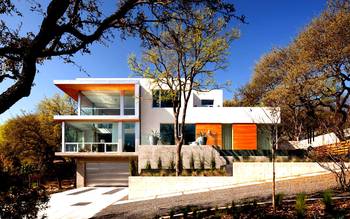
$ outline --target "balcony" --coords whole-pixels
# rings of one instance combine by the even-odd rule
[[[83,142],[85,143],[79,142],[66,142],[65,145],[65,152],[115,152],[122,151],[120,148],[118,151],[118,143],[116,142],[105,143],[97,142]]]
[[[135,152],[136,148],[136,144],[137,134],[136,127],[139,127],[139,124],[135,122],[65,122],[63,131],[64,141],[62,144],[62,152],[100,152],[104,153],[111,152]]]
[[[114,91],[80,91],[78,100],[79,110],[79,115],[86,116],[94,115],[101,116],[107,116],[130,115],[135,115],[135,95],[134,91],[123,91],[118,90]]]

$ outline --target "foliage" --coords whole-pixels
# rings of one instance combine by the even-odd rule
[[[0,172],[0,179],[1,177],[0,186],[0,218],[36,218],[38,211],[45,208],[48,201],[48,196],[44,188],[39,186],[37,187],[30,187],[28,179],[28,173],[24,174],[16,172],[12,172],[6,171],[1,167]]]
[[[152,169],[151,165],[150,160],[147,160],[145,168],[147,170],[151,170]]]
[[[192,12],[196,19],[192,19],[185,14],[180,14],[172,13],[176,16],[186,18],[186,23],[180,19],[169,22],[165,25],[159,25],[160,29],[159,38],[157,44],[152,47],[147,47],[143,53],[141,60],[137,60],[135,55],[131,55],[129,59],[129,64],[132,71],[138,76],[151,79],[151,86],[153,90],[158,90],[164,95],[163,99],[171,102],[174,118],[174,131],[175,143],[177,147],[176,160],[176,169],[178,176],[181,171],[181,159],[180,161],[181,150],[184,140],[184,134],[185,130],[180,127],[185,127],[188,103],[193,92],[199,90],[206,90],[211,89],[217,86],[214,75],[214,73],[225,68],[228,54],[227,51],[231,42],[239,36],[237,30],[226,31],[229,19],[225,19],[215,10],[208,8],[199,8]]]
[[[205,157],[203,156],[201,157],[199,157],[200,166],[200,170],[204,170],[205,168]]]
[[[217,0],[179,1],[172,0],[168,1],[146,1],[128,0],[120,1],[112,8],[101,1],[89,0],[72,1],[68,0],[53,0],[43,3],[35,0],[22,3],[11,0],[0,1],[0,79],[0,83],[9,81],[10,87],[0,94],[0,113],[4,112],[23,97],[29,96],[37,71],[37,65],[56,57],[62,58],[65,63],[74,63],[73,58],[75,54],[79,52],[83,54],[90,53],[90,46],[94,43],[105,45],[118,35],[123,39],[132,36],[139,36],[144,45],[150,46],[157,44],[159,37],[155,28],[170,23],[175,20],[190,24],[196,17],[195,12],[197,8],[208,8],[223,15],[225,19],[235,16],[241,19],[245,19],[235,15],[235,9],[232,4]],[[41,17],[41,22],[37,24],[38,30],[24,31],[23,25],[27,24],[27,20],[20,11],[27,9]],[[13,16],[18,23],[13,23]]]
[[[175,170],[175,162],[173,156],[169,161],[168,170],[173,170],[171,171]]]
[[[327,190],[322,193],[322,201],[325,206],[325,211],[329,213],[331,213],[333,210],[333,202],[332,198],[333,194],[331,190]]]
[[[211,170],[217,169],[216,168],[216,161],[214,156],[212,153],[211,157],[211,161],[210,166],[211,164]]]
[[[138,174],[137,160],[131,159],[129,162],[129,171],[131,176],[137,176]]]
[[[304,218],[306,209],[306,203],[305,198],[306,200],[306,195],[303,193],[299,193],[301,194],[297,194],[296,198],[296,202],[295,207],[296,213],[298,218]]]
[[[162,168],[162,161],[160,156],[158,159],[157,166],[158,170],[161,170]]]
[[[53,121],[53,115],[74,114],[76,107],[68,97],[62,97],[58,95],[55,95],[51,98],[46,98],[38,104],[37,112],[32,114],[24,114],[6,121],[2,128],[2,134],[7,137],[0,143],[0,153],[3,158],[4,167],[10,169],[15,169],[27,165],[33,166],[42,174],[51,174],[54,169],[53,164],[54,156],[54,152],[58,150],[61,143],[61,125]]]
[[[237,92],[231,103],[243,106],[277,106],[281,108],[282,116],[282,129],[284,136],[291,140],[298,140],[302,138],[312,138],[313,132],[322,133],[333,131],[339,139],[344,140],[344,130],[349,124],[348,118],[349,112],[349,100],[350,63],[348,58],[350,53],[350,5],[348,0],[330,0],[327,8],[322,14],[311,21],[286,48],[275,48],[261,58],[254,68],[254,74],[251,81]]]
[[[190,170],[192,170],[192,172],[195,168],[195,160],[193,152],[191,152],[190,161],[189,160],[190,164],[189,162]]]
[[[275,198],[276,202],[275,201],[276,205],[277,208],[282,207],[284,196],[285,198],[285,194],[283,193],[277,193]]]

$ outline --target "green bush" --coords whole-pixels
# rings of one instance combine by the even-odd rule
[[[296,196],[296,202],[295,207],[296,213],[298,218],[304,218],[306,209],[306,200],[305,202],[306,197],[305,193],[301,193]]]
[[[211,158],[211,170],[215,170],[216,168],[216,163],[214,155],[212,153]]]
[[[283,203],[283,201],[285,194],[283,193],[278,193],[277,195],[276,193],[275,200],[276,207],[281,207]]]
[[[199,159],[200,163],[200,170],[204,170],[205,168],[205,157],[204,156],[200,157],[200,161]]]
[[[173,157],[169,162],[169,164],[168,169],[174,171],[175,169],[175,162]]]
[[[152,169],[151,164],[149,160],[148,159],[145,167],[146,170],[151,170]]]
[[[138,174],[138,172],[137,161],[132,159],[131,161],[130,159],[129,166],[129,172],[131,176],[137,176]]]
[[[181,152],[180,157],[180,164],[179,167],[181,173],[183,169],[183,155]]]
[[[322,201],[325,206],[325,211],[329,213],[332,212],[333,208],[333,202],[332,197],[333,195],[331,190],[325,190],[322,195]]]
[[[239,218],[239,210],[235,204],[235,203],[233,200],[231,203],[231,212],[230,212],[233,218]]]
[[[193,153],[191,153],[190,159],[190,163],[189,167],[190,165],[190,170],[193,171],[195,170],[195,161]]]
[[[158,170],[161,170],[162,168],[162,161],[160,156],[158,159],[157,166]]]

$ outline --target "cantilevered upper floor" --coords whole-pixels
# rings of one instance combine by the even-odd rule
[[[78,115],[59,115],[55,116],[55,120],[70,121],[96,120],[101,121],[117,121],[121,120],[128,121],[134,121],[139,120],[139,89],[139,79],[121,78],[96,78],[92,79],[80,78],[73,80],[55,80],[54,84],[73,99],[77,101],[78,109]]]

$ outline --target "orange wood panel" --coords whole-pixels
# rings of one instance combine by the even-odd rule
[[[233,124],[233,149],[236,150],[256,150],[257,148],[257,128],[256,124]]]
[[[97,90],[102,91],[119,90],[128,91],[132,91],[136,88],[134,84],[56,84],[56,86],[60,88],[64,92],[75,100],[79,99],[78,98],[78,92],[81,91],[90,91]]]
[[[216,145],[221,147],[222,145],[222,125],[220,124],[215,124],[203,123],[199,123],[201,124],[196,124],[196,138],[200,136],[200,132],[206,133],[207,139],[207,145]]]

